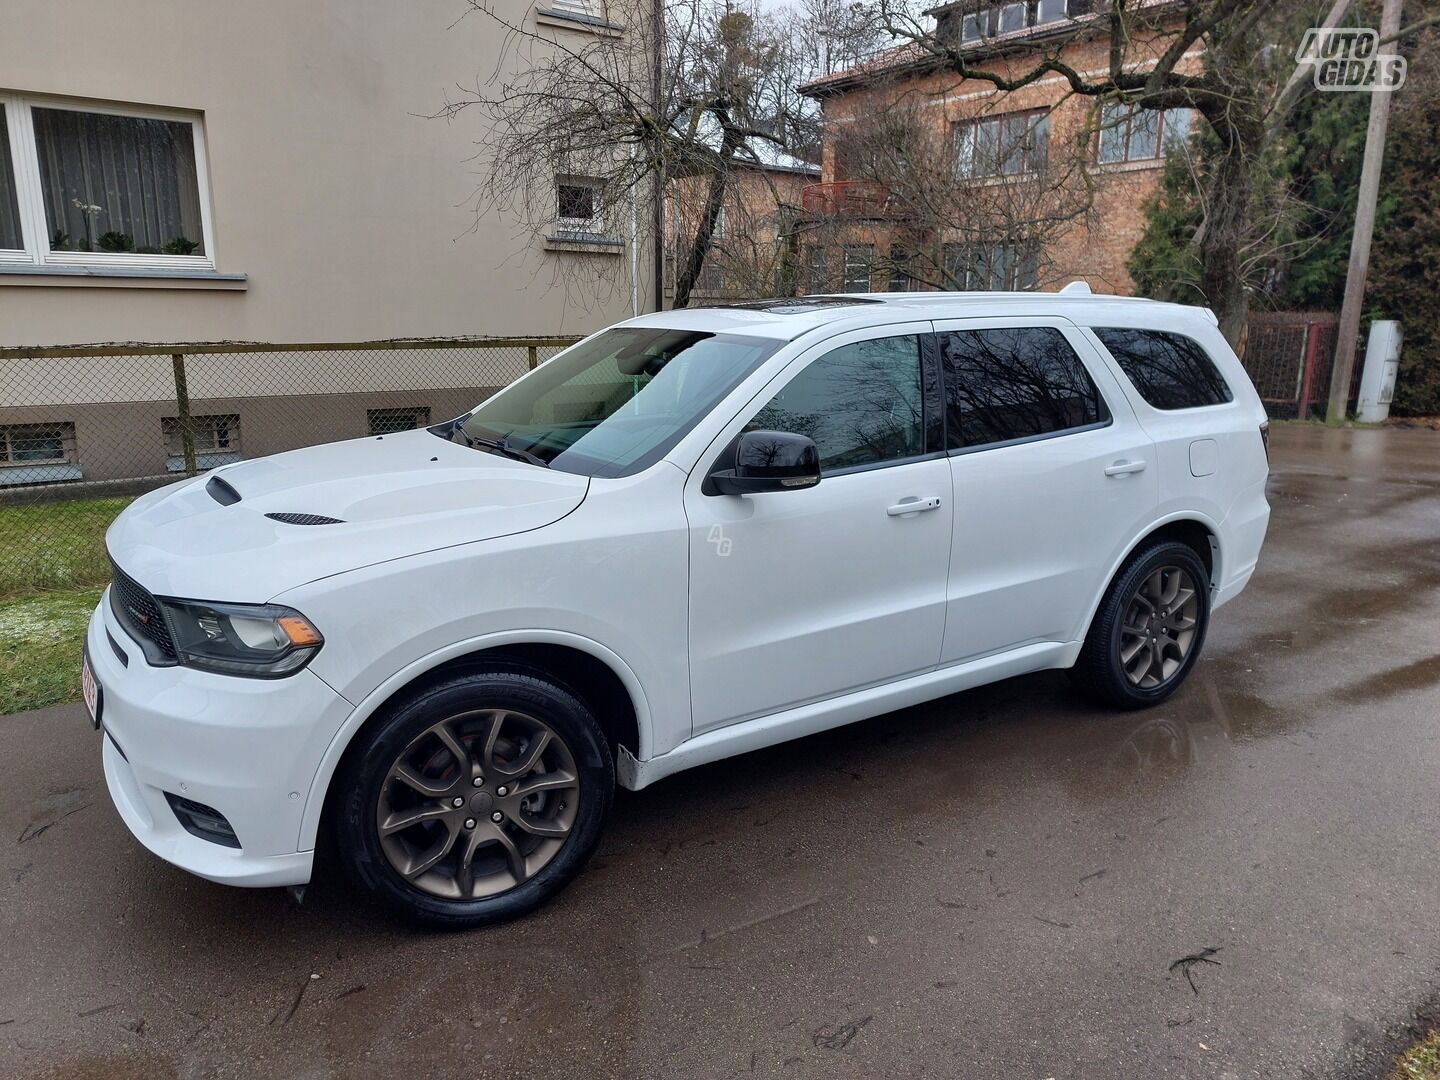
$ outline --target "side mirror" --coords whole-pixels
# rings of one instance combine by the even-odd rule
[[[715,491],[722,494],[739,495],[807,488],[819,484],[821,477],[818,450],[810,437],[792,433],[773,431],[746,431],[735,442],[734,468],[718,469],[709,476],[708,480]]]

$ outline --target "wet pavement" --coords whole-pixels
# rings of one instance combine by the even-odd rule
[[[1173,701],[1147,714],[1115,715],[1078,701],[1058,672],[1017,679],[678,776],[618,801],[609,834],[591,868],[540,915],[497,929],[443,937],[393,925],[326,867],[299,907],[284,893],[211,886],[156,861],[130,839],[105,795],[96,739],[75,705],[0,720],[0,1078],[721,1076],[1022,1078],[1375,1076],[1387,1041],[1440,984],[1440,435],[1429,431],[1333,431],[1285,426],[1275,432],[1271,536],[1251,589],[1217,615],[1202,663]]]

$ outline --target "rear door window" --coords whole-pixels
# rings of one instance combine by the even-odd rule
[[[1117,328],[1094,328],[1094,332],[1110,352],[1143,399],[1154,408],[1162,410],[1179,410],[1227,403],[1233,401],[1233,394],[1210,356],[1199,343],[1183,335],[1158,330]]]
[[[1087,369],[1061,331],[1051,326],[948,331],[938,334],[945,382],[948,443],[951,449],[970,449],[1095,427],[1110,421],[1110,413]]]

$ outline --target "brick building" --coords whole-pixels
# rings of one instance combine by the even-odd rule
[[[1082,277],[1098,291],[1126,294],[1133,289],[1125,261],[1143,229],[1143,204],[1158,182],[1167,152],[1185,147],[1192,120],[1189,111],[1152,112],[1072,94],[1063,75],[1052,73],[1007,94],[983,79],[964,79],[944,70],[933,54],[911,45],[879,54],[863,65],[816,80],[800,88],[822,105],[825,135],[821,180],[802,191],[801,292],[1051,288]],[[1089,77],[1108,69],[1108,14],[1100,0],[957,0],[930,11],[938,36],[976,65],[1013,79],[1033,69],[1042,57],[1053,57]],[[1126,49],[1127,70],[1143,70],[1157,60],[1170,40],[1168,21],[1161,17]],[[1187,54],[1177,70],[1196,70],[1200,57]]]
[[[691,306],[728,300],[791,294],[795,291],[799,253],[797,226],[803,189],[821,177],[819,166],[786,153],[764,140],[752,139],[744,156],[734,163],[710,248],[691,296]],[[685,258],[703,211],[709,184],[708,173],[672,180],[665,217],[667,239],[666,298],[674,298],[675,267]]]

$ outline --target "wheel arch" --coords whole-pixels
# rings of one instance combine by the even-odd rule
[[[411,663],[366,694],[331,740],[312,780],[297,840],[299,851],[314,849],[334,778],[360,734],[397,698],[454,674],[499,661],[541,669],[570,686],[594,708],[597,719],[614,745],[643,760],[651,751],[651,715],[640,681],[628,664],[608,647],[582,636],[559,631],[535,630],[497,634],[456,644]]]
[[[1085,641],[1106,592],[1123,566],[1142,546],[1159,539],[1172,539],[1186,544],[1196,551],[1207,571],[1208,584],[1212,597],[1222,578],[1222,552],[1219,527],[1208,517],[1197,512],[1178,512],[1149,525],[1148,529],[1134,538],[1113,561],[1091,601],[1077,640]]]

